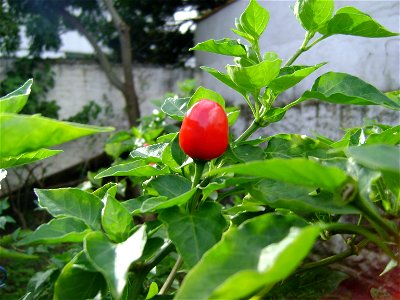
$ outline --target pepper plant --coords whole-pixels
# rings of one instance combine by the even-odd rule
[[[364,247],[374,243],[390,260],[385,272],[396,266],[399,260],[400,175],[399,126],[373,124],[347,130],[342,138],[336,141],[320,136],[314,138],[291,133],[253,138],[256,131],[275,122],[285,122],[285,113],[299,103],[313,99],[339,105],[376,105],[399,111],[400,102],[396,93],[384,93],[361,79],[346,73],[328,72],[318,77],[312,87],[295,100],[283,107],[277,106],[275,102],[281,94],[324,65],[293,65],[299,56],[332,35],[342,34],[374,38],[382,38],[399,35],[385,28],[370,16],[353,7],[345,7],[335,11],[333,0],[298,0],[294,6],[294,15],[305,30],[304,42],[286,63],[274,52],[261,52],[259,41],[268,24],[269,12],[255,1],[251,0],[243,13],[235,22],[233,32],[246,41],[230,39],[210,40],[198,44],[192,49],[233,57],[234,64],[226,66],[226,72],[207,67],[201,68],[235,91],[248,105],[254,117],[248,128],[237,136],[225,124],[232,126],[240,113],[238,108],[226,107],[223,95],[200,86],[190,98],[168,97],[161,108],[164,114],[176,122],[183,122],[182,128],[157,137],[147,145],[133,149],[128,157],[120,158],[110,167],[97,173],[94,180],[105,180],[98,189],[91,191],[78,188],[35,189],[40,207],[47,210],[54,218],[20,241],[18,245],[65,243],[76,243],[82,246],[73,259],[63,267],[54,284],[54,299],[257,299],[293,297],[294,286],[308,286],[302,297],[318,298],[331,291],[347,276],[342,273],[329,269],[329,265],[359,252]],[[342,235],[348,248],[343,252],[315,261],[309,255],[316,243],[322,243],[336,234]],[[140,195],[128,200],[119,192],[117,182],[124,177],[139,183]],[[218,131],[213,122],[219,122]],[[319,278],[318,286],[312,283]],[[29,292],[24,299],[31,299]],[[209,101],[218,103],[210,106]]]

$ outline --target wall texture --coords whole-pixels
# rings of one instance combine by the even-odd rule
[[[359,77],[384,91],[398,90],[400,86],[399,74],[400,38],[396,37],[376,39],[338,35],[326,39],[298,58],[295,64],[313,65],[322,62],[329,62],[299,84],[286,92],[277,100],[277,104],[286,103],[299,97],[305,90],[310,88],[317,77],[326,72],[330,71],[345,72]],[[271,125],[268,129],[267,134],[282,132],[293,132],[311,135],[316,132],[324,134],[332,138],[339,137],[342,133],[340,129],[352,126],[362,125],[364,121],[372,120],[387,123],[395,123],[399,121],[398,113],[375,107],[350,107],[319,103],[305,103],[288,112],[283,122]],[[270,0],[258,2],[270,12],[270,20],[268,26],[261,39],[260,46],[263,52],[274,51],[286,62],[302,43],[305,31],[297,22],[290,7],[295,1]],[[240,38],[231,31],[234,26],[234,17],[239,17],[247,5],[249,1],[238,0],[198,23],[195,38],[196,42],[227,37],[235,39]],[[335,0],[335,10],[344,6],[353,6],[370,15],[387,28],[393,31],[400,31],[400,1],[341,1]],[[198,66],[204,65],[216,68],[225,73],[225,65],[234,63],[230,57],[196,51],[196,62]],[[229,88],[224,86],[210,75],[202,74],[202,83],[205,87],[214,89],[236,104],[240,104],[244,102],[239,94]],[[237,128],[245,128],[243,121]]]

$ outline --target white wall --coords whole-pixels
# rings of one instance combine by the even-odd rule
[[[359,77],[384,91],[396,90],[400,88],[399,77],[400,37],[377,39],[339,35],[326,39],[301,56],[294,64],[311,65],[326,61],[329,63],[318,70],[308,78],[282,95],[278,100],[277,104],[290,101],[298,97],[307,89],[311,88],[312,84],[317,77],[326,72],[333,71],[345,72]],[[341,135],[340,128],[361,125],[365,119],[372,119],[381,122],[396,123],[400,120],[398,113],[375,107],[348,107],[322,103],[312,105],[305,103],[289,112],[283,121],[268,128],[268,134],[285,131],[312,135],[316,131],[334,138]],[[302,43],[305,31],[297,22],[290,7],[295,1],[268,0],[258,2],[270,12],[270,20],[268,26],[261,39],[260,46],[263,52],[274,51],[285,61],[293,54]],[[234,26],[234,17],[239,17],[249,2],[242,0],[233,3],[198,23],[195,38],[196,42],[200,42],[210,39],[220,39],[225,37],[240,38],[231,31]],[[370,15],[391,31],[400,31],[400,1],[335,1],[335,10],[344,6],[353,6]],[[197,66],[205,65],[216,68],[225,73],[225,65],[234,63],[231,57],[195,51]],[[202,83],[205,87],[213,89],[219,92],[227,99],[239,104],[244,102],[239,94],[224,85],[207,73],[203,71]],[[240,130],[246,125],[242,121]],[[247,41],[240,39],[244,44]]]

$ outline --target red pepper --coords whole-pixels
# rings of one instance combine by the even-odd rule
[[[194,159],[203,160],[210,160],[221,156],[225,151],[228,145],[228,120],[224,109],[217,103],[213,101],[205,99],[202,99],[194,104],[186,113],[181,126],[179,137],[179,143],[181,148],[186,154]]]

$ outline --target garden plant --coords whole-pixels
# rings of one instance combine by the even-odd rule
[[[293,5],[294,15],[305,31],[304,43],[285,63],[276,52],[261,52],[258,42],[269,22],[269,12],[255,1],[251,0],[243,13],[235,21],[233,32],[246,41],[230,39],[210,40],[198,44],[192,49],[233,57],[234,64],[226,66],[226,73],[209,67],[201,68],[237,92],[252,113],[253,119],[248,128],[237,136],[229,129],[241,114],[237,107],[227,107],[223,95],[200,86],[191,97],[167,97],[158,113],[147,120],[147,126],[134,127],[130,132],[119,132],[112,136],[104,149],[116,159],[111,166],[89,177],[93,185],[89,188],[35,189],[40,208],[47,210],[54,218],[18,241],[18,246],[68,243],[71,257],[65,264],[37,275],[24,299],[40,299],[43,282],[53,281],[53,299],[292,299],[301,296],[305,299],[317,299],[334,290],[347,275],[331,269],[330,265],[351,256],[372,245],[388,258],[388,265],[381,272],[389,272],[399,263],[400,174],[399,127],[378,123],[347,129],[342,139],[334,140],[322,136],[312,137],[291,133],[254,137],[257,130],[276,122],[285,122],[285,113],[300,103],[310,100],[329,102],[333,105],[375,105],[398,111],[400,107],[398,92],[384,93],[362,79],[345,73],[327,72],[318,77],[310,89],[284,107],[279,107],[275,102],[281,94],[320,68],[325,68],[324,62],[312,66],[294,64],[297,58],[315,45],[336,34],[342,34],[373,38],[383,38],[399,35],[385,28],[370,16],[353,7],[344,7],[335,11],[333,0],[299,0]],[[1,150],[3,169],[15,161],[29,162],[39,154],[21,144],[23,140],[10,140],[30,127],[37,130],[26,141],[30,147],[46,147],[78,136],[69,132],[52,131],[38,123],[26,124],[17,122],[18,118],[34,121],[42,118],[37,116],[19,116],[8,110],[23,104],[8,96],[9,105],[1,105]],[[335,235],[341,235],[348,248],[342,252],[316,260],[310,256],[317,244],[326,243]],[[123,186],[128,180],[138,193],[128,200]],[[105,129],[81,126],[79,133],[91,133]],[[56,150],[40,150],[40,157],[48,156]],[[22,94],[28,95],[28,87],[21,87]],[[8,127],[4,125],[10,118],[14,122]]]

